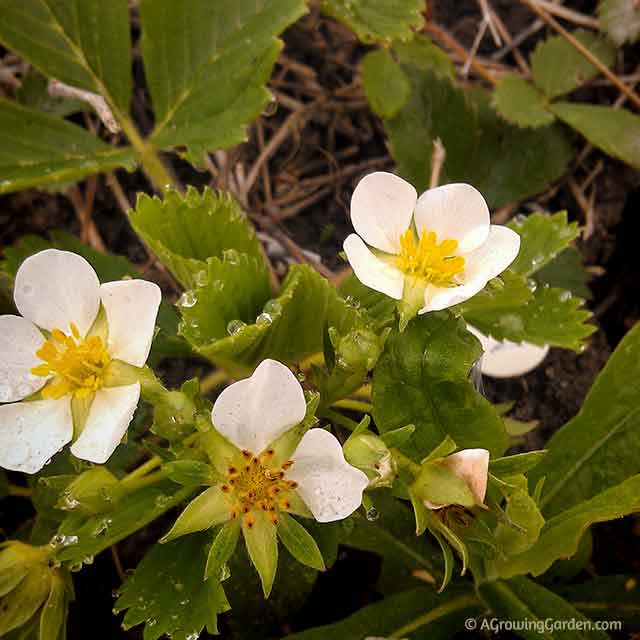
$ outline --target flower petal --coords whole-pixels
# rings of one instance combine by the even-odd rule
[[[485,375],[496,378],[507,378],[521,376],[536,368],[545,358],[549,350],[549,345],[540,346],[525,342],[517,343],[508,340],[500,341],[494,339],[490,336],[485,335],[473,326],[468,325],[467,329],[478,338],[482,345],[484,353],[480,362],[481,371]]]
[[[89,263],[79,255],[70,252],[53,249],[47,249],[29,257],[21,265],[16,275],[14,294],[15,304],[22,315],[40,327],[50,331],[57,327],[68,334],[70,323],[74,323],[81,335],[85,335],[95,320],[100,304],[99,288],[100,284],[97,275]]]
[[[102,284],[100,288],[101,299],[107,315],[108,327],[108,345],[111,356],[137,367],[143,367],[149,354],[154,333],[156,319],[161,299],[161,289],[154,283],[143,280],[124,280]]]
[[[274,360],[266,359],[260,363],[251,377],[234,383],[224,389],[215,402],[212,412],[212,421],[216,430],[239,448],[258,454],[285,432],[302,421],[306,412],[306,403],[301,385],[292,372],[284,365]]]
[[[486,492],[488,477],[488,469],[490,454],[488,450],[480,448],[462,450],[447,457],[442,463],[467,483],[477,503],[483,505]]]
[[[355,230],[369,245],[388,253],[400,253],[400,236],[409,228],[417,199],[417,192],[413,186],[398,176],[385,172],[374,172],[364,177],[357,185],[352,196],[350,212],[352,224]]]
[[[417,201],[415,213],[415,220],[416,228],[419,234],[424,230],[436,232],[437,242],[447,239],[457,240],[458,246],[456,253],[460,254],[469,252],[481,246],[486,240],[489,233],[490,221],[489,209],[485,200],[481,193],[471,185],[463,183],[455,183],[433,188],[423,193]]]
[[[12,404],[0,406],[0,467],[11,470],[32,474],[41,470],[49,459],[71,440],[73,433],[73,423],[71,411],[70,397],[54,400],[44,400]]]
[[[0,319],[0,402],[14,402],[22,399],[41,389],[46,382],[46,378],[31,374],[31,369],[42,362],[35,354],[45,340],[42,333],[29,321],[21,317],[12,315],[2,315]]]
[[[401,271],[375,256],[358,235],[350,234],[344,242],[343,248],[358,280],[364,285],[391,297],[395,299],[402,299],[404,277]]]
[[[298,485],[297,492],[309,508],[318,522],[330,522],[346,518],[361,505],[363,492],[369,483],[366,474],[346,462],[341,445],[333,435],[323,429],[316,428],[306,432],[292,457],[294,464],[286,478],[296,481]]]
[[[140,392],[140,383],[129,385],[103,388],[97,391],[82,432],[71,448],[71,453],[81,459],[100,464],[107,461],[121,441],[133,416],[139,400]]]
[[[462,285],[451,287],[437,287],[433,285],[427,286],[425,290],[425,306],[417,313],[422,314],[432,311],[437,311],[445,309],[460,303],[472,297],[484,288],[487,282],[480,279],[476,279]]]
[[[498,225],[491,225],[486,242],[479,248],[465,256],[465,281],[480,279],[485,283],[494,278],[507,269],[517,256],[520,248],[520,236],[514,231],[507,227]]]

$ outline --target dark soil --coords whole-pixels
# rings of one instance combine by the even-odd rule
[[[382,123],[369,111],[358,85],[357,65],[366,49],[343,27],[312,12],[284,34],[286,46],[271,83],[280,106],[252,129],[250,142],[227,154],[228,168],[242,164],[247,174],[264,144],[282,127],[294,104],[311,105],[260,174],[244,203],[260,229],[281,240],[283,235],[294,241],[285,250],[294,260],[311,259],[300,252],[301,248],[318,254],[326,267],[336,274],[345,266],[338,255],[343,239],[351,230],[348,215],[350,195],[357,181],[369,171],[394,167],[386,146]],[[623,335],[640,317],[640,254],[636,246],[640,231],[640,175],[600,153],[591,153],[586,165],[571,169],[581,179],[600,163],[604,166],[597,175],[593,230],[588,240],[578,242],[587,267],[593,275],[590,285],[593,296],[588,304],[598,328],[583,354],[553,349],[541,367],[521,379],[505,381],[484,380],[485,394],[494,402],[514,401],[513,418],[539,421],[539,427],[527,436],[527,448],[540,448],[552,433],[577,413],[592,382]],[[377,559],[367,554],[343,551],[335,568],[321,578],[304,610],[304,625],[325,623],[343,617],[376,597]],[[142,638],[141,629],[122,631],[112,611],[112,593],[121,584],[110,553],[103,553],[74,577],[77,598],[70,612],[69,640],[85,638],[89,630],[96,639]],[[0,198],[0,246],[9,246],[28,233],[44,235],[51,229],[66,229],[82,237],[88,232],[67,196],[46,191],[29,190]],[[100,177],[91,216],[108,251],[125,255],[162,284],[169,295],[176,294],[131,229],[112,191]],[[632,518],[594,528],[594,556],[589,570],[604,574],[640,572],[640,525]],[[477,3],[467,0],[458,2],[433,2],[430,17],[453,35],[469,51],[481,20]],[[117,545],[125,569],[133,569],[149,544],[160,535],[161,523]],[[543,206],[550,211],[568,209],[570,218],[585,225],[584,213],[565,180],[543,198]],[[212,175],[175,162],[176,171],[183,183],[232,189],[228,170]],[[506,0],[492,2],[512,34],[517,34],[534,20],[528,9]],[[118,172],[118,179],[130,203],[134,203],[136,191],[151,191],[143,174]],[[611,102],[617,95],[608,88],[586,88],[587,100]],[[478,54],[489,57],[497,50],[489,35],[485,35]],[[638,62],[637,50],[625,50],[624,66],[634,69]],[[2,516],[18,508],[19,498],[2,501]],[[591,14],[595,2],[575,2],[564,4]],[[520,47],[525,57],[545,30],[541,31]],[[515,65],[511,54],[502,61],[507,65]]]

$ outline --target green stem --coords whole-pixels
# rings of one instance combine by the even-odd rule
[[[388,638],[402,638],[407,637],[416,630],[454,612],[480,605],[478,599],[474,596],[461,596],[435,608],[392,633]]]
[[[8,495],[13,496],[26,497],[28,498],[32,496],[33,491],[29,488],[16,485],[10,484],[7,489]]]
[[[140,477],[140,476],[130,479],[130,476],[125,477],[121,482],[121,486],[125,486],[129,492],[133,492],[149,485],[154,484],[166,478],[167,474],[165,470],[160,470],[154,473]]]
[[[121,486],[129,487],[134,484],[134,481],[160,466],[163,463],[159,456],[154,456],[139,467],[135,469],[122,479],[120,483]]]
[[[359,423],[331,409],[326,409],[322,412],[321,416],[330,420],[333,422],[342,426],[350,431],[354,431]]]
[[[391,453],[398,466],[398,467],[407,469],[411,474],[415,476],[419,474],[421,468],[420,465],[412,460],[407,456],[397,449],[391,448]]]
[[[349,398],[346,398],[335,401],[332,406],[343,409],[363,413],[372,413],[373,409],[373,405],[368,402],[357,400]]]

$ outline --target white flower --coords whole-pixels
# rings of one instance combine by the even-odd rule
[[[54,454],[74,438],[71,452],[77,457],[101,464],[108,459],[124,435],[138,403],[140,392],[140,383],[105,387],[105,378],[112,362],[119,360],[139,368],[145,364],[151,345],[161,294],[156,284],[141,280],[127,280],[101,284],[94,270],[84,258],[71,252],[48,249],[26,259],[18,270],[15,281],[14,301],[22,316],[0,315],[0,402],[9,403],[0,406],[0,467],[30,473],[38,472]],[[19,402],[39,391],[38,399]]]
[[[486,493],[488,478],[488,469],[490,454],[488,450],[480,448],[463,450],[446,457],[438,463],[446,467],[467,484],[474,498],[477,505],[483,505]],[[439,509],[448,505],[445,504],[434,504],[425,499],[424,504],[430,509]]]
[[[489,281],[507,268],[519,253],[520,236],[507,227],[490,224],[489,210],[483,196],[469,184],[451,184],[428,190],[418,198],[416,190],[409,183],[391,173],[377,172],[365,176],[356,187],[351,200],[351,218],[356,234],[349,235],[344,243],[344,250],[357,278],[365,285],[398,300],[404,300],[420,314],[444,309],[464,301],[481,291]]]
[[[521,376],[535,369],[545,358],[549,350],[549,345],[539,346],[527,342],[517,343],[507,340],[499,341],[484,334],[471,325],[467,325],[467,329],[476,336],[481,343],[484,353],[480,361],[480,367],[483,374],[495,378],[505,378]]]
[[[288,460],[281,464],[273,464],[276,455],[272,447],[280,437],[305,418],[306,405],[302,387],[291,371],[281,363],[268,359],[260,364],[250,378],[238,381],[226,388],[217,399],[212,410],[212,421],[216,430],[243,452],[246,467],[231,469],[228,481],[222,488],[226,489],[231,509],[251,515],[254,508],[267,510],[277,520],[276,510],[281,507],[286,511],[292,506],[287,494],[293,492],[299,496],[318,522],[329,522],[346,518],[360,506],[363,492],[368,483],[367,475],[346,462],[340,443],[330,432],[317,428],[307,431]]]

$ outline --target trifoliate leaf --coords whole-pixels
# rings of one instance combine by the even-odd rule
[[[600,74],[599,70],[564,38],[560,36],[553,36],[538,44],[531,57],[532,72],[534,81],[537,85],[550,99],[570,92]],[[578,30],[572,34],[578,41],[588,49],[604,64],[610,67],[615,62],[616,48],[604,38],[592,32]]]
[[[477,340],[466,331],[464,323],[445,312],[434,312],[417,317],[403,333],[393,332],[388,339],[386,348],[374,372],[373,391],[374,418],[381,434],[408,424],[414,424],[416,429],[406,449],[407,454],[422,459],[449,435],[460,448],[484,447],[499,456],[506,446],[507,438],[502,422],[491,405],[476,392],[468,378],[470,368],[481,355],[481,349]]]
[[[224,251],[232,249],[239,253],[249,255],[262,262],[263,254],[254,230],[241,208],[227,193],[211,191],[208,187],[201,193],[191,186],[184,196],[174,191],[167,192],[163,200],[140,193],[135,209],[130,216],[131,224],[139,235],[187,290],[206,282],[207,259],[213,257],[222,258]]]
[[[528,197],[542,190],[551,182],[561,177],[573,155],[569,140],[561,127],[554,125],[533,130],[520,128],[506,123],[491,106],[489,94],[483,90],[477,89],[466,91],[457,88],[448,80],[428,71],[422,71],[410,64],[404,67],[412,86],[411,98],[395,117],[384,121],[392,152],[400,174],[420,191],[428,187],[434,139],[440,138],[446,150],[446,158],[442,170],[441,183],[456,182],[469,182],[480,190],[493,208]]]
[[[211,2],[207,0],[193,0],[187,3],[170,0],[143,0],[140,5],[142,35],[141,44],[146,75],[157,121],[151,137],[157,146],[164,149],[186,146],[189,162],[201,164],[206,152],[229,147],[246,140],[246,126],[259,115],[272,97],[265,86],[282,45],[276,36],[305,12],[305,4],[300,0],[268,0],[264,2]]]
[[[424,2],[420,0],[325,0],[322,5],[322,11],[342,22],[352,29],[361,41],[368,43],[379,41],[388,42],[395,40],[406,40],[410,38],[414,29],[419,31],[424,22],[422,14],[424,10]]]
[[[517,218],[508,225],[521,236],[521,245],[519,253],[516,259],[511,265],[509,270],[526,277],[532,275],[552,261],[558,254],[569,246],[570,242],[580,236],[580,228],[576,222],[569,223],[567,219],[567,212],[563,211],[550,215],[535,212],[524,218]]]
[[[494,105],[502,117],[509,122],[518,126],[535,128],[551,124],[555,119],[552,113],[547,109],[545,98],[530,82],[523,78],[514,74],[507,74],[501,78],[492,96]]]
[[[601,0],[598,4],[598,12],[602,29],[603,29],[613,42],[620,46],[627,42],[635,42],[640,35],[640,13],[637,6],[632,1],[626,0]]]
[[[114,606],[114,611],[119,612],[127,609],[123,624],[125,630],[145,622],[144,640],[156,640],[165,635],[175,640],[189,640],[200,635],[205,627],[209,633],[217,634],[217,615],[228,610],[229,606],[219,580],[212,578],[204,580],[207,534],[189,536],[165,545],[155,545],[139,564],[135,572],[123,585],[120,596]]]
[[[60,182],[73,182],[98,172],[107,172],[122,167],[132,170],[135,166],[135,157],[130,147],[114,148],[81,128],[57,117],[4,100],[0,100],[0,194],[34,186],[38,186]]]
[[[640,117],[624,109],[616,109],[607,106],[558,102],[551,106],[553,113],[561,120],[584,136],[587,140],[607,154],[628,164],[636,169],[640,169],[640,148],[638,144],[640,137]]]
[[[368,53],[362,60],[362,77],[364,91],[374,113],[384,118],[392,117],[406,104],[411,90],[409,82],[403,70],[394,60],[388,49],[378,49]]]

